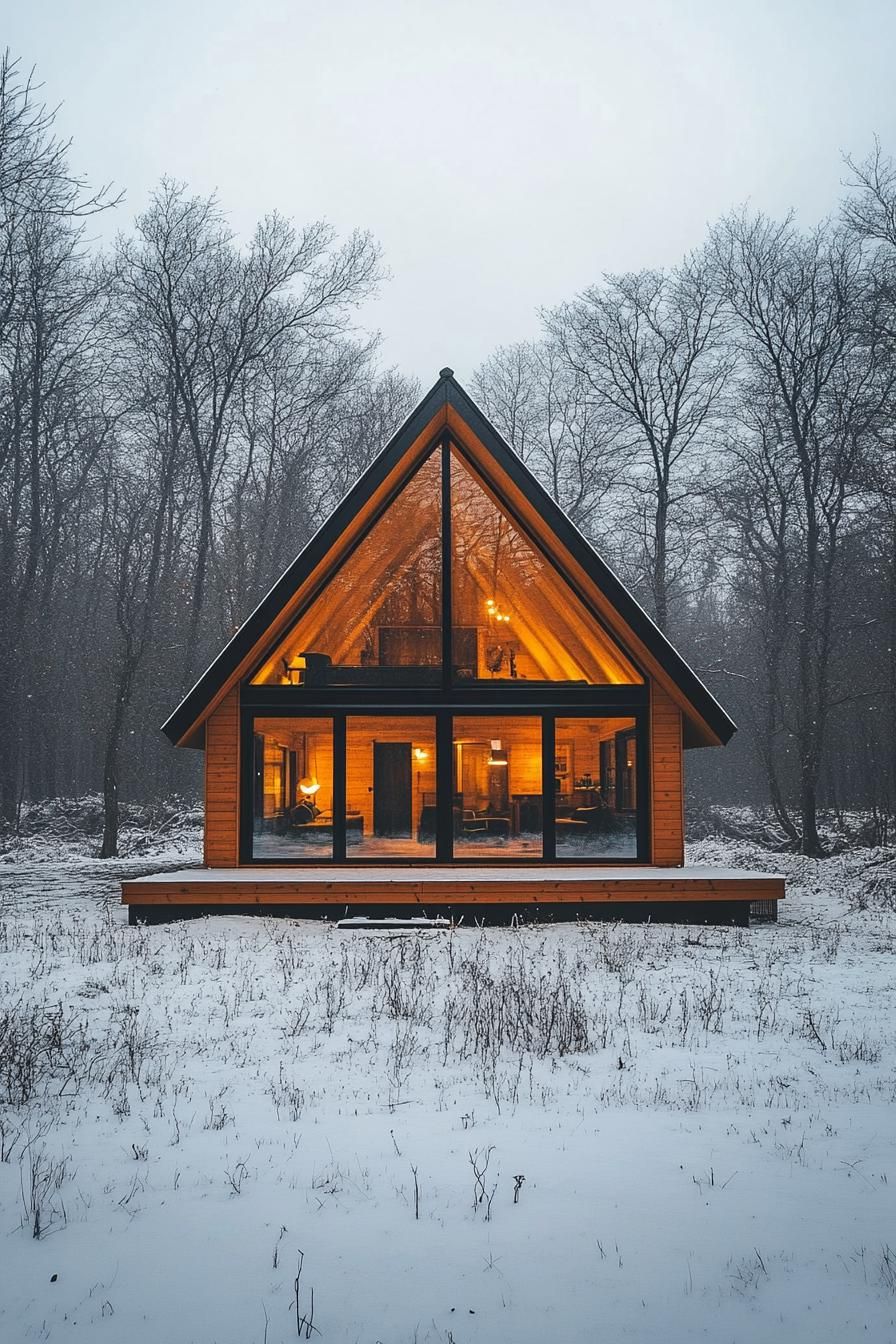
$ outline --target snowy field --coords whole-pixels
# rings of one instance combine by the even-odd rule
[[[277,1344],[307,1337],[334,1344],[646,1342],[896,1341],[896,880],[892,856],[867,849],[821,862],[769,855],[743,842],[700,841],[689,861],[785,870],[790,886],[780,923],[743,930],[612,924],[416,933],[339,932],[322,924],[230,917],[132,930],[117,902],[120,876],[194,858],[191,842],[160,837],[149,856],[103,865],[63,841],[24,844],[0,859],[0,1334],[5,1342],[79,1339],[117,1344]]]

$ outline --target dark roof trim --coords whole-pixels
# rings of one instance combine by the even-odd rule
[[[446,368],[430,391],[228,643],[162,727],[171,742],[180,743],[288,602],[297,588],[330,551],[372,493],[379,488],[442,406],[449,405],[462,418],[504,471],[534,504],[548,527],[591,578],[669,676],[700,717],[723,744],[736,732],[736,725],[632,595],[545,490]],[[434,442],[444,432],[441,426],[434,435]]]
[[[162,727],[162,731],[176,745],[195,724],[222,687],[278,616],[301,583],[327,555],[373,492],[380,487],[410,447],[447,401],[445,380],[441,378],[362,475],[198,680]],[[445,431],[439,426],[434,441]]]
[[[533,475],[465,391],[453,377],[447,381],[448,403],[469,426],[507,474],[533,503],[548,526],[606,596],[612,605],[664,669],[723,744],[727,743],[736,731],[736,725],[640,604]]]

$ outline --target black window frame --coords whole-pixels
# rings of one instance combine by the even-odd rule
[[[451,499],[451,456],[455,452],[474,476],[482,476],[481,470],[459,440],[449,431],[443,431],[423,455],[411,474],[415,474],[437,453],[440,457],[441,489],[441,571],[440,598],[442,639],[441,688],[444,693],[456,693],[469,689],[504,688],[516,697],[527,683],[509,678],[472,684],[454,678],[453,581],[453,553]],[[610,643],[617,646],[641,678],[639,683],[584,683],[576,681],[532,682],[530,687],[550,697],[586,690],[592,695],[619,688],[627,690],[648,684],[648,676],[638,660],[606,623],[589,598],[566,573],[560,576]],[[276,648],[286,637],[282,631],[254,663],[242,684],[254,692],[261,689],[284,691],[295,697],[315,699],[324,689],[327,697],[340,690],[354,696],[368,688],[352,686],[317,688],[252,684]],[[363,542],[397,499],[409,481],[409,476],[398,481],[381,503],[339,564],[344,564]],[[539,538],[534,535],[509,501],[502,500],[500,506],[515,527],[551,569],[557,570],[556,562]],[[300,610],[292,616],[289,629],[294,628],[323,593],[332,577],[332,570],[328,570],[308,595]],[[379,694],[394,688],[405,700],[410,693],[426,694],[433,689],[431,684],[375,687]]]
[[[628,692],[627,698],[589,695],[550,703],[534,695],[508,706],[500,688],[481,687],[461,697],[456,690],[449,696],[427,696],[409,705],[407,691],[397,690],[393,699],[349,689],[348,697],[298,705],[289,688],[253,687],[243,684],[240,711],[239,849],[241,866],[301,868],[341,866],[383,868],[400,863],[412,867],[453,866],[537,867],[549,863],[565,867],[623,867],[650,864],[650,715],[648,686],[616,688]],[[357,716],[389,718],[397,715],[430,716],[435,718],[437,819],[436,855],[418,858],[353,856],[346,849],[346,719]],[[543,846],[541,856],[453,857],[453,719],[457,717],[540,717],[542,721],[542,790]],[[636,811],[637,854],[633,857],[606,859],[557,857],[555,832],[554,763],[557,718],[629,717],[635,721],[638,792]],[[255,788],[255,717],[332,719],[333,726],[333,857],[257,858],[252,855]]]

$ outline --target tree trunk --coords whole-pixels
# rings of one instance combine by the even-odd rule
[[[118,857],[119,815],[119,752],[126,707],[124,696],[127,692],[121,687],[116,699],[105,750],[103,780],[104,818],[103,838],[99,857],[105,859]]]
[[[655,513],[654,528],[655,551],[653,581],[655,615],[656,623],[665,634],[668,630],[667,556],[668,503],[665,488],[661,482],[659,496]]]
[[[817,829],[817,785],[815,777],[817,772],[810,769],[801,780],[800,800],[801,822],[801,840],[800,853],[813,857],[820,857],[824,852]]]

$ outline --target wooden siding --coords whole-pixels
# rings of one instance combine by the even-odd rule
[[[239,807],[240,787],[239,776],[240,758],[239,693],[237,688],[232,688],[207,721],[205,755],[205,809],[204,862],[207,867],[236,865],[239,861]]]
[[[651,777],[651,840],[652,860],[655,865],[676,866],[684,863],[683,777],[682,715],[678,706],[659,684],[651,682],[650,747]]]

